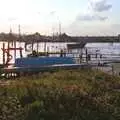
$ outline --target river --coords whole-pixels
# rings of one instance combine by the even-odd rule
[[[89,43],[87,44],[86,44],[85,48],[89,49],[88,50],[88,54],[92,54],[96,53],[100,54],[104,54],[104,57],[112,59],[113,59],[117,60],[116,59],[120,60],[120,43]],[[66,50],[67,48],[67,44],[69,43],[54,43],[50,42],[52,43],[48,42],[50,43],[39,43],[39,52],[42,52],[46,50],[47,51],[52,52],[56,52],[62,50],[60,49]],[[26,55],[30,53],[31,53],[31,46],[29,45],[27,46],[27,50],[29,51],[25,51],[25,43],[21,43],[17,42],[16,45],[18,48],[21,47],[23,48],[23,51],[22,52],[24,57],[28,56]],[[2,63],[3,57],[3,53],[2,55],[3,51],[2,53],[3,42],[0,42],[0,64]],[[12,51],[10,53],[13,57],[12,62],[13,64],[15,59],[14,56],[14,51]],[[37,50],[37,44],[34,44],[34,45],[33,49],[36,50]],[[16,55],[18,59],[20,56],[19,51],[16,52],[17,55]],[[5,44],[5,48],[7,48],[7,44],[8,43],[4,42]],[[80,51],[79,50],[79,49],[77,50],[73,50],[72,52]],[[14,45],[10,44],[10,47],[14,47]]]

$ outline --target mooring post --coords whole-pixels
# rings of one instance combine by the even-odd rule
[[[16,41],[14,41],[14,49],[15,47],[14,52],[14,59],[16,59]]]
[[[32,51],[33,53],[34,46],[34,42],[32,40]]]
[[[5,65],[5,43],[3,43],[3,65]]]
[[[86,61],[88,64],[88,51],[86,47]]]
[[[46,41],[44,44],[44,51],[46,54]]]
[[[79,58],[78,62],[79,60],[79,64],[80,64],[82,59],[81,48],[79,54],[78,60]]]
[[[22,52],[22,48],[20,48],[20,55],[21,59],[23,56]]]
[[[37,40],[37,54],[39,51],[39,42]]]
[[[10,55],[9,57],[10,53],[10,42],[8,42],[7,55],[7,63],[8,65],[9,59]]]
[[[25,51],[27,51],[27,43],[25,41]]]

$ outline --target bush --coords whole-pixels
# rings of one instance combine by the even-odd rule
[[[116,84],[119,85],[120,83],[120,78],[114,77],[103,73],[99,71],[85,70],[71,70],[69,71],[59,71],[52,74],[48,73],[44,73],[44,74],[38,77],[33,76],[35,77],[18,78],[20,79],[14,81],[8,86],[4,86],[0,88],[0,92],[2,97],[0,97],[0,114],[1,120],[57,120],[108,120],[119,120],[120,116],[120,95],[119,88],[115,89]]]

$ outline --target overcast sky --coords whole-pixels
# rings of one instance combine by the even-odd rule
[[[10,27],[12,28],[13,32],[18,32],[18,26],[20,23],[22,33],[28,33],[41,32],[39,33],[44,34],[51,35],[53,31],[54,32],[58,32],[59,24],[60,22],[62,27],[62,32],[65,32],[70,35],[100,35],[116,35],[120,33],[120,6],[120,0],[0,0],[0,32],[9,32]]]

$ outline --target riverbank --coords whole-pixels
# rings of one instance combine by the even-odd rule
[[[70,36],[65,33],[60,34],[62,35],[51,36],[41,35],[41,34],[37,32],[33,34],[26,34],[19,36],[19,34],[11,33],[0,33],[0,41],[8,42],[8,41],[10,42],[15,41],[28,43],[39,42],[76,42],[80,43],[81,42],[86,42],[84,43],[89,42],[91,43],[96,42],[106,42],[104,43],[109,42],[111,43],[116,42],[120,42],[120,38],[118,34],[118,36]]]
[[[84,69],[86,70],[78,70],[60,71],[53,73],[48,73],[40,74],[37,76],[31,76],[19,78],[15,80],[11,80],[8,82],[6,82],[10,84],[0,86],[0,119],[3,120],[41,120],[89,120],[119,120],[120,116],[120,78],[115,76],[109,75],[97,70],[88,70]]]

